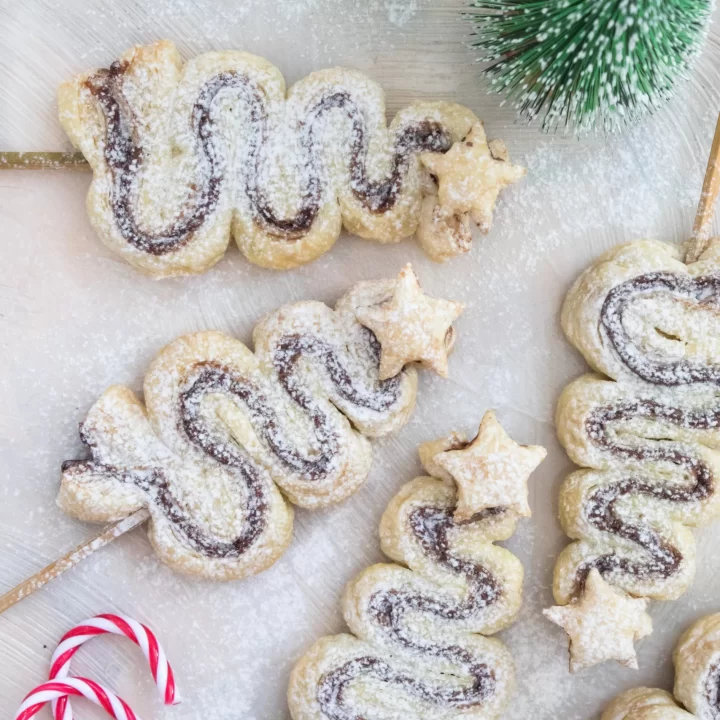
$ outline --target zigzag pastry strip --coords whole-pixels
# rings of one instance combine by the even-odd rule
[[[457,503],[456,491],[450,481],[421,476],[406,484],[389,504],[380,522],[381,549],[398,564],[380,564],[369,567],[350,583],[343,598],[343,615],[354,636],[346,634],[322,638],[299,660],[292,672],[288,695],[293,720],[356,720],[369,717],[462,718],[497,718],[505,709],[514,685],[514,669],[509,652],[499,641],[486,637],[512,623],[521,604],[523,569],[517,557],[492,543],[512,536],[519,516],[507,507],[485,508],[461,523],[454,519]],[[437,457],[470,445],[455,435],[421,447],[421,458],[428,472],[438,470]],[[533,447],[541,458],[545,452]]]
[[[664,690],[642,687],[634,688],[623,693],[614,699],[602,714],[601,720],[690,720],[695,717],[704,720],[718,720],[720,716],[720,613],[700,618],[683,634],[674,651],[675,676],[674,697]]]
[[[314,260],[334,245],[343,224],[351,232],[383,242],[395,242],[416,232],[424,195],[431,199],[423,215],[423,243],[437,260],[469,249],[468,213],[472,208],[438,205],[435,186],[416,158],[422,153],[444,153],[477,126],[475,149],[483,154],[471,167],[458,166],[466,197],[471,190],[483,196],[482,213],[472,215],[487,232],[498,190],[523,176],[524,169],[511,166],[501,141],[488,145],[475,114],[463,106],[447,103],[418,103],[400,112],[387,129],[383,91],[363,74],[340,68],[315,72],[286,91],[283,75],[266,60],[243,52],[213,52],[183,63],[175,46],[167,41],[134,48],[108,68],[82,74],[59,89],[60,120],[73,143],[83,152],[95,174],[86,205],[92,222],[102,241],[139,269],[159,277],[204,271],[222,257],[232,234],[251,263],[284,270]]]
[[[144,379],[145,408],[127,387],[113,386],[94,404],[80,430],[92,458],[65,462],[58,504],[76,517],[95,522],[115,521],[146,505],[151,511],[150,538],[160,558],[175,569],[218,579],[234,579],[259,572],[273,563],[289,545],[293,516],[279,489],[295,504],[312,508],[338,502],[354,492],[368,475],[372,453],[368,439],[394,432],[406,422],[415,404],[417,373],[411,366],[387,380],[377,378],[381,348],[373,333],[358,322],[356,313],[375,307],[382,309],[395,296],[400,280],[414,277],[408,266],[398,279],[359,283],[332,310],[318,301],[288,305],[264,318],[254,330],[255,354],[237,340],[216,332],[201,332],[179,338],[160,352]],[[424,296],[416,289],[425,311],[418,321],[433,327],[443,353],[453,345],[451,319],[438,325],[433,313],[436,308],[452,308],[455,317],[462,306]],[[400,337],[407,326],[406,318],[398,317]],[[391,328],[385,328],[388,346],[392,343]]]
[[[556,601],[563,606],[582,594],[587,573],[595,567],[608,582],[637,597],[664,600],[678,598],[690,585],[695,569],[695,540],[689,528],[706,524],[720,513],[720,352],[720,242],[715,240],[696,263],[685,265],[676,247],[653,241],[636,241],[611,250],[581,275],[566,298],[562,319],[566,335],[595,369],[612,379],[587,374],[566,387],[558,404],[557,425],[559,438],[574,462],[587,468],[568,476],[560,492],[560,518],[567,535],[576,540],[563,551],[556,564],[554,590]]]

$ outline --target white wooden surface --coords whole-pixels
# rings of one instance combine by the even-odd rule
[[[84,196],[90,178],[81,174],[1,173],[0,187],[0,591],[5,590],[87,536],[91,529],[62,515],[54,505],[60,462],[80,452],[76,428],[91,403],[108,384],[122,382],[139,389],[144,369],[160,346],[183,332],[215,327],[248,341],[256,318],[279,305],[306,297],[333,301],[354,281],[391,274],[411,259],[428,292],[468,302],[448,382],[423,375],[417,413],[401,434],[376,444],[376,461],[367,485],[344,505],[323,513],[297,512],[295,545],[273,569],[250,581],[224,586],[178,578],[155,560],[142,531],[134,532],[0,618],[0,720],[10,720],[25,691],[44,679],[51,651],[62,632],[89,614],[119,610],[154,626],[176,667],[184,705],[162,709],[137,650],[120,640],[97,639],[77,657],[76,670],[113,686],[145,718],[223,720],[288,717],[284,695],[291,664],[317,636],[343,630],[338,601],[343,585],[365,565],[380,559],[376,525],[389,497],[418,471],[416,443],[459,428],[471,433],[485,408],[494,407],[515,438],[546,445],[551,453],[532,483],[533,516],[507,544],[526,565],[525,605],[518,624],[502,634],[518,660],[519,692],[508,718],[581,720],[596,717],[605,701],[622,689],[639,683],[671,686],[670,652],[681,630],[699,614],[720,609],[720,526],[699,532],[699,574],[691,591],[677,603],[652,606],[657,631],[639,646],[641,670],[634,672],[610,665],[569,677],[563,636],[538,613],[549,604],[552,566],[564,539],[555,518],[557,487],[571,465],[554,438],[553,407],[561,387],[584,368],[583,360],[563,341],[557,319],[562,297],[577,273],[609,245],[643,235],[677,241],[689,233],[716,114],[720,104],[720,36],[715,28],[691,81],[670,106],[635,131],[608,140],[548,138],[513,122],[513,112],[478,87],[472,53],[462,44],[468,29],[460,0],[70,0],[0,1],[0,146],[4,149],[60,149],[67,146],[55,118],[54,91],[69,74],[109,61],[131,44],[169,36],[189,55],[215,48],[243,48],[272,59],[292,82],[315,68],[336,64],[362,69],[386,87],[391,112],[414,98],[444,97],[467,104],[484,118],[490,137],[503,136],[513,156],[531,168],[527,181],[505,194],[491,235],[477,242],[469,257],[441,267],[426,261],[412,241],[388,248],[347,237],[317,263],[284,275],[250,267],[235,249],[207,276],[158,283],[136,274],[99,245],[84,216]],[[78,718],[102,717],[78,701]]]

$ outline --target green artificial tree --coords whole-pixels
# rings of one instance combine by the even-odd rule
[[[578,133],[598,129],[610,132],[632,123],[656,109],[669,97],[699,51],[707,30],[714,0],[471,0],[475,28],[473,45],[479,49],[492,90],[506,95],[524,118],[541,117],[544,131],[563,127]]]

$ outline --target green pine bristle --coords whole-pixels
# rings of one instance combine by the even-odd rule
[[[597,128],[610,132],[632,123],[658,108],[671,94],[700,48],[705,36],[714,0],[471,0],[475,29],[473,45],[480,49],[492,90],[506,95],[523,116],[531,120],[541,116],[544,131],[564,126],[576,132],[585,132]]]

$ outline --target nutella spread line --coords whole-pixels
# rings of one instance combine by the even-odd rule
[[[305,169],[306,188],[298,212],[291,218],[279,217],[259,183],[259,166],[264,142],[267,138],[267,114],[261,92],[247,76],[227,72],[219,74],[204,84],[193,107],[192,125],[199,150],[199,170],[182,216],[161,234],[142,231],[135,216],[134,207],[138,176],[143,168],[144,150],[135,138],[134,119],[122,96],[122,76],[128,66],[115,61],[108,70],[97,73],[86,81],[86,85],[98,101],[106,119],[105,159],[113,174],[112,207],[122,236],[137,249],[156,255],[172,252],[192,240],[192,235],[215,209],[228,168],[225,149],[216,144],[213,114],[213,106],[221,90],[233,89],[249,106],[253,129],[245,189],[256,218],[278,237],[293,241],[310,230],[319,210],[323,189],[320,149],[322,141],[316,128],[324,113],[333,110],[342,110],[352,122],[351,145],[348,153],[352,193],[373,213],[382,213],[393,207],[401,190],[410,155],[421,152],[446,152],[451,146],[450,136],[437,122],[425,121],[404,128],[396,138],[389,178],[373,182],[368,179],[366,164],[368,145],[363,114],[347,92],[329,92],[310,108],[302,126],[300,144],[305,157],[299,161]]]
[[[656,294],[668,294],[677,301],[696,304],[699,312],[706,308],[713,312],[720,312],[720,274],[693,278],[665,272],[655,272],[638,276],[615,287],[608,294],[601,309],[601,323],[614,349],[628,369],[647,382],[660,385],[675,386],[697,383],[713,383],[720,386],[720,363],[705,365],[696,361],[683,359],[670,362],[654,357],[640,348],[627,330],[624,321],[624,315],[629,305],[641,298]]]
[[[191,194],[180,217],[161,233],[143,232],[136,218],[134,206],[138,190],[137,181],[142,170],[145,157],[144,149],[136,140],[135,122],[131,110],[122,98],[122,78],[128,64],[115,62],[108,69],[90,77],[84,84],[97,100],[105,117],[105,133],[104,156],[113,178],[111,201],[114,217],[123,238],[138,250],[155,255],[162,255],[173,252],[190,241],[193,234],[216,208],[226,169],[223,149],[215,146],[212,111],[212,106],[220,90],[234,88],[249,96],[254,122],[262,123],[264,116],[261,97],[245,77],[227,73],[220,74],[204,85],[193,108],[192,126],[196,135],[198,148],[198,169]]]
[[[720,663],[714,663],[708,670],[703,685],[704,698],[708,706],[712,711],[712,718],[720,718]]]
[[[623,401],[618,404],[595,409],[586,420],[587,435],[594,444],[621,459],[670,463],[686,474],[689,483],[662,484],[642,477],[641,471],[628,471],[627,476],[615,483],[603,487],[590,495],[584,510],[589,522],[600,531],[616,535],[635,543],[647,553],[648,559],[635,561],[617,554],[608,554],[596,558],[578,569],[579,592],[590,569],[595,566],[604,575],[611,576],[614,571],[637,576],[666,578],[679,569],[683,554],[649,526],[627,522],[616,511],[616,502],[625,496],[638,495],[671,503],[699,503],[709,498],[715,490],[715,481],[712,468],[689,448],[680,444],[634,445],[616,440],[611,430],[613,424],[626,422],[635,418],[647,418],[694,430],[707,430],[720,427],[720,407],[708,410],[692,411],[666,405],[650,400],[636,402]]]
[[[455,690],[445,687],[434,687],[402,672],[398,672],[381,658],[369,656],[355,659],[324,675],[318,684],[317,698],[324,715],[333,720],[344,720],[355,716],[343,708],[343,693],[352,682],[364,676],[381,680],[386,683],[396,685],[430,703],[461,709],[480,706],[495,692],[495,673],[481,658],[463,648],[451,645],[419,643],[406,631],[407,614],[420,613],[428,614],[443,620],[458,621],[477,615],[487,606],[498,601],[503,591],[500,580],[481,564],[473,563],[452,554],[448,535],[456,526],[449,508],[428,506],[418,508],[410,513],[407,520],[408,528],[428,556],[451,572],[465,576],[468,586],[467,597],[457,601],[394,589],[374,594],[370,601],[369,610],[378,626],[393,643],[422,654],[430,654],[445,659],[461,668],[473,680],[467,687]],[[504,510],[500,508],[482,513],[470,522],[479,522]]]

